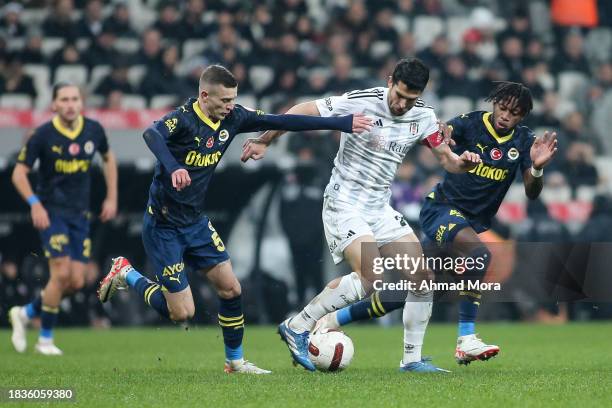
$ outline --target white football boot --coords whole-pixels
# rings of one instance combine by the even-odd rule
[[[467,365],[476,360],[480,360],[485,361],[495,356],[500,352],[500,348],[496,345],[491,345],[485,344],[475,333],[470,335],[462,336],[458,337],[456,350],[455,354],[455,358],[458,364],[463,365]]]
[[[270,374],[271,371],[259,368],[252,363],[247,360],[242,359],[240,360],[232,360],[230,361],[226,360],[224,368],[224,372],[229,374],[230,373],[253,374]]]
[[[14,347],[17,352],[21,353],[25,352],[27,345],[26,330],[29,319],[27,317],[25,313],[24,307],[18,306],[14,306],[9,311],[9,320],[12,326],[12,330],[11,341]]]
[[[54,356],[60,356],[64,354],[59,348],[55,346],[53,340],[51,339],[40,338],[35,346],[35,352],[43,355]]]
[[[97,294],[99,299],[103,304],[109,301],[118,290],[123,290],[128,288],[126,281],[126,276],[129,271],[133,269],[129,261],[123,257],[118,257],[113,259],[113,263],[109,272],[100,283]]]

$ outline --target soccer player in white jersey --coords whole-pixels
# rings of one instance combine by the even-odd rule
[[[386,87],[349,92],[343,95],[302,103],[291,108],[287,113],[328,116],[362,113],[372,118],[374,125],[370,131],[359,134],[342,133],[339,151],[335,159],[331,177],[325,191],[323,209],[323,219],[326,236],[333,259],[336,264],[346,260],[354,272],[333,280],[299,314],[279,324],[279,333],[287,345],[295,362],[312,371],[316,370],[308,357],[308,338],[317,321],[329,313],[358,301],[373,291],[373,282],[381,277],[372,272],[372,258],[404,256],[415,258],[422,256],[422,249],[416,236],[402,215],[389,205],[390,187],[398,168],[407,152],[417,143],[424,143],[430,147],[446,171],[454,173],[466,172],[478,165],[480,158],[477,154],[465,151],[460,156],[452,152],[444,140],[433,108],[426,105],[420,98],[429,78],[429,70],[419,59],[402,59],[395,67]],[[433,293],[429,291],[383,291],[378,292],[378,305],[384,309],[386,303],[406,299],[403,315],[404,331],[404,353],[399,370],[415,372],[445,372],[421,357],[421,349],[425,332],[431,313]],[[262,158],[269,143],[283,133],[275,131],[266,133],[245,143],[242,160]],[[431,271],[421,268],[414,271],[403,270],[404,276],[417,284],[424,279],[432,279]],[[362,247],[368,244],[367,255],[362,266]]]

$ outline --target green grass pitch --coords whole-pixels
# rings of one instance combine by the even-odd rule
[[[215,327],[198,327],[188,330],[168,328],[161,329],[57,330],[56,342],[66,352],[62,358],[35,355],[31,349],[37,334],[32,331],[29,336],[28,351],[22,355],[15,353],[10,344],[10,331],[0,331],[0,388],[69,387],[75,390],[77,403],[63,402],[50,405],[96,407],[188,407],[195,406],[218,407],[429,407],[448,406],[485,407],[612,406],[612,322],[550,326],[522,324],[480,324],[479,329],[484,339],[499,344],[502,350],[498,357],[486,362],[476,362],[467,367],[457,366],[453,359],[455,328],[450,325],[429,325],[424,354],[431,355],[439,366],[451,369],[452,374],[418,375],[397,372],[402,346],[402,327],[384,328],[372,325],[355,325],[346,330],[354,341],[356,352],[352,365],[344,372],[332,374],[306,372],[291,365],[288,351],[275,332],[275,327],[247,327],[245,342],[246,357],[275,373],[268,376],[227,375],[222,372],[223,350],[220,330]],[[32,401],[5,406],[37,406]]]

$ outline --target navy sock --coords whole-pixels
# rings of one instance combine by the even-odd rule
[[[379,292],[375,292],[369,297],[340,310],[337,315],[337,320],[340,325],[344,325],[353,321],[366,320],[383,316],[391,311],[402,308],[405,302],[396,299],[406,296],[400,295],[399,296],[397,291],[388,293],[384,291]]]
[[[161,315],[169,319],[169,312],[166,299],[162,292],[160,285],[142,276],[137,270],[133,269],[127,273],[126,280],[129,286],[134,288],[137,293],[142,297],[144,301]]]
[[[25,306],[26,315],[27,315],[29,319],[40,316],[41,315],[42,307],[42,299],[41,295],[37,295],[30,303]]]
[[[481,294],[477,291],[463,291],[459,293],[463,300],[460,301],[459,310],[458,335],[461,336],[470,335],[475,333],[475,323],[480,303]]]
[[[241,295],[230,299],[219,298],[220,304],[218,318],[223,334],[225,349],[226,360],[238,360],[243,358],[242,342],[244,331],[244,318],[242,310]]]
[[[59,308],[55,307],[51,307],[44,305],[41,308],[41,322],[40,337],[48,339],[53,339],[53,329],[56,323],[59,312]]]

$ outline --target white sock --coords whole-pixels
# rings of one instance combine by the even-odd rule
[[[323,291],[317,296],[297,315],[289,322],[289,327],[299,333],[305,331],[311,331],[318,320],[327,314],[333,312],[351,304],[361,299],[366,295],[359,275],[353,271],[351,274],[343,276],[336,288],[325,287]]]
[[[421,352],[424,338],[428,322],[431,316],[433,299],[433,292],[419,293],[409,292],[403,310],[404,338],[404,349],[402,361],[403,365],[413,362],[421,361]]]

